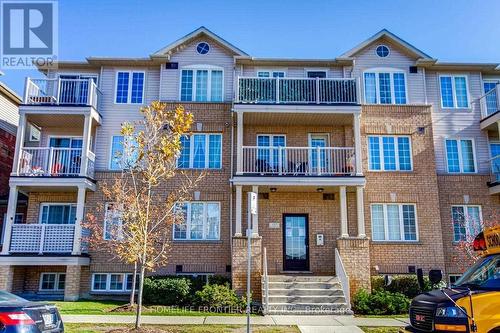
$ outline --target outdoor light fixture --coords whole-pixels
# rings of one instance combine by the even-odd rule
[[[320,193],[322,193],[324,190],[324,188],[317,188],[316,191]]]
[[[270,187],[270,191],[273,193],[277,191],[277,188],[272,187],[271,189]]]

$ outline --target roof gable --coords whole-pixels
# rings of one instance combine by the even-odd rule
[[[214,33],[208,29],[203,26],[188,34],[163,48],[157,51],[150,56],[154,57],[163,56],[168,56],[175,52],[184,45],[199,37],[203,36],[207,36],[215,41],[235,55],[240,56],[248,56],[248,54]]]
[[[340,56],[339,58],[349,58],[354,57],[357,53],[379,40],[384,38],[403,48],[409,53],[415,56],[420,59],[432,59],[432,57],[417,48],[404,40],[400,38],[386,29],[383,29],[377,33]]]

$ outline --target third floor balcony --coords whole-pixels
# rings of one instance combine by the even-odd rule
[[[500,120],[500,84],[496,84],[493,89],[487,91],[484,95],[479,98],[481,109],[481,128],[486,130],[490,130],[496,132],[498,131],[498,123]]]
[[[255,104],[301,104],[305,105],[309,104],[322,105],[359,105],[359,85],[356,79],[352,78],[291,78],[277,77],[273,78],[255,77],[238,77],[236,89],[236,103]]]

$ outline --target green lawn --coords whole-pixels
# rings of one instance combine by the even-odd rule
[[[399,327],[361,327],[362,330],[367,333],[398,333],[399,331]]]
[[[244,326],[236,325],[184,325],[180,326],[164,325],[144,325],[144,328],[152,329],[156,329],[161,332],[170,333],[240,333],[244,330]],[[117,331],[129,329],[133,326],[127,325],[95,324],[65,324],[65,333],[102,333],[115,330]],[[297,327],[293,326],[252,326],[252,332],[265,333],[298,333],[299,331]]]
[[[97,315],[101,314],[112,315],[134,315],[136,312],[128,311],[129,312],[121,311],[111,311],[114,309],[125,304],[124,302],[114,301],[102,301],[80,300],[75,302],[54,302],[57,306],[61,314],[74,314]],[[150,306],[143,309],[143,315],[168,316],[204,316],[225,315],[229,316],[233,315],[243,315],[241,314],[233,314],[221,313],[198,311],[198,309],[194,307],[179,307],[157,306]]]

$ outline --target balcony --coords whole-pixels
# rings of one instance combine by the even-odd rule
[[[490,194],[496,194],[500,193],[500,155],[496,156],[490,160],[491,166],[491,178],[488,184],[490,190]]]
[[[45,224],[14,224],[12,227],[9,254],[16,254],[21,253],[26,254],[71,254],[73,250],[75,230],[75,225]]]
[[[343,177],[356,175],[356,162],[355,149],[351,147],[268,147],[242,146],[243,153],[242,164],[239,171],[237,169],[237,175],[270,176],[292,176],[303,177],[316,176]]]
[[[34,148],[21,148],[21,158],[17,170],[14,170],[15,176],[34,177],[73,177],[82,176],[92,178],[94,177],[95,154],[89,151],[87,156],[82,156],[82,148],[65,148],[43,147],[36,147]],[[80,172],[85,169],[85,173]],[[86,168],[84,168],[84,164],[86,164]]]
[[[488,130],[498,131],[498,127],[497,122],[500,121],[500,84],[497,84],[494,88],[487,92],[479,98],[481,109],[481,128]]]
[[[59,78],[47,79],[41,79],[27,78],[26,82],[24,100],[24,104],[28,105],[51,106],[88,106],[93,107],[96,111],[98,108],[98,104],[101,98],[101,93],[93,79],[63,79]]]
[[[249,77],[238,77],[236,97],[236,103],[251,104],[301,104],[305,105],[309,104],[324,105],[359,105],[358,83],[356,79],[350,78],[335,79],[331,78],[271,78]]]

